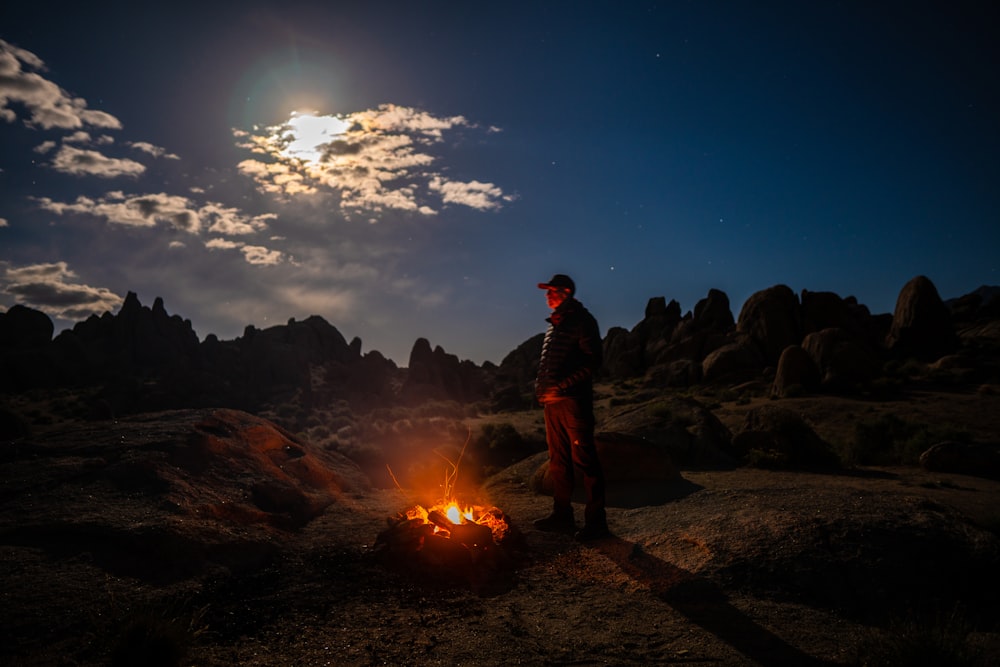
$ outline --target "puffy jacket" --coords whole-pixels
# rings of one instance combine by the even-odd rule
[[[602,362],[602,343],[597,322],[582,304],[574,298],[568,298],[546,319],[550,323],[544,338],[535,385],[536,396],[542,403],[569,397],[592,398],[592,381]]]

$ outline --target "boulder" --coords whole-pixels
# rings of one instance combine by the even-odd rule
[[[755,293],[748,298],[741,309],[736,328],[737,332],[746,335],[758,349],[766,365],[775,365],[786,346],[801,343],[802,329],[798,299],[792,290],[786,285],[777,285]]]
[[[690,492],[690,485],[683,480],[668,451],[662,445],[631,435],[608,432],[602,432],[595,435],[595,445],[605,474],[607,503],[612,506],[625,507],[635,507],[660,504]],[[536,456],[539,463],[529,483],[529,487],[537,493],[552,496],[553,484],[550,476],[547,452]],[[584,502],[585,498],[582,482],[577,473],[574,500]]]
[[[701,365],[701,375],[704,382],[745,379],[760,373],[765,365],[757,349],[746,340],[739,340],[716,349],[706,356]]]
[[[52,339],[54,328],[52,320],[43,312],[16,303],[4,313],[0,313],[0,349],[17,349],[41,347],[47,345]]]
[[[761,405],[746,412],[743,425],[732,437],[731,453],[743,461],[764,467],[787,468],[830,468],[839,466],[838,460],[830,445],[820,438],[798,413],[778,405]]]
[[[997,447],[978,444],[947,441],[934,445],[922,453],[919,458],[920,465],[928,471],[963,474],[1000,480],[1000,451]]]
[[[771,395],[775,397],[785,397],[797,391],[813,391],[819,386],[820,375],[819,371],[811,356],[799,345],[790,345],[783,351],[778,363],[772,386]]]
[[[875,351],[862,341],[850,335],[846,330],[838,328],[830,328],[810,333],[804,338],[801,346],[819,370],[822,388],[829,391],[851,391],[868,383],[878,375],[881,369],[881,361]]]
[[[677,465],[688,466],[730,466],[734,461],[724,453],[729,447],[731,434],[724,424],[705,406],[693,398],[673,395],[665,395],[649,401],[618,408],[598,425],[600,432],[613,433],[626,433],[650,442],[666,451]]]
[[[903,288],[898,296],[891,326],[885,340],[886,346],[896,358],[914,358],[924,361],[932,361],[954,351],[958,346],[958,338],[952,323],[950,311],[941,299],[934,284],[926,277],[921,275],[910,280]]]

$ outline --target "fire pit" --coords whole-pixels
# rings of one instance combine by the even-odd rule
[[[493,586],[508,578],[515,568],[518,553],[524,545],[523,536],[500,508],[473,505],[462,508],[456,500],[440,502],[428,508],[418,504],[387,519],[388,527],[379,534],[375,543],[375,552],[387,566],[416,574],[422,581],[432,581],[443,584],[463,582],[477,591]]]
[[[444,584],[463,582],[478,590],[489,588],[507,579],[515,568],[518,553],[524,547],[524,538],[501,508],[459,503],[454,490],[459,464],[448,461],[443,487],[445,498],[428,507],[417,504],[387,519],[388,527],[378,534],[373,550],[385,565],[413,573],[423,582],[433,581]],[[402,490],[391,470],[389,474]]]

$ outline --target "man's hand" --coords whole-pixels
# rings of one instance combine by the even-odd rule
[[[561,391],[555,387],[548,387],[541,393],[537,395],[537,399],[540,404],[550,403],[562,398]]]

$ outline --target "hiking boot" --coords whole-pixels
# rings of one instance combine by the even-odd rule
[[[571,532],[575,530],[575,522],[572,514],[567,514],[558,512],[554,512],[548,516],[534,521],[534,526],[539,530],[547,532]]]
[[[606,524],[586,524],[583,528],[575,533],[575,540],[582,542],[586,542],[605,538],[611,535],[609,528]]]

